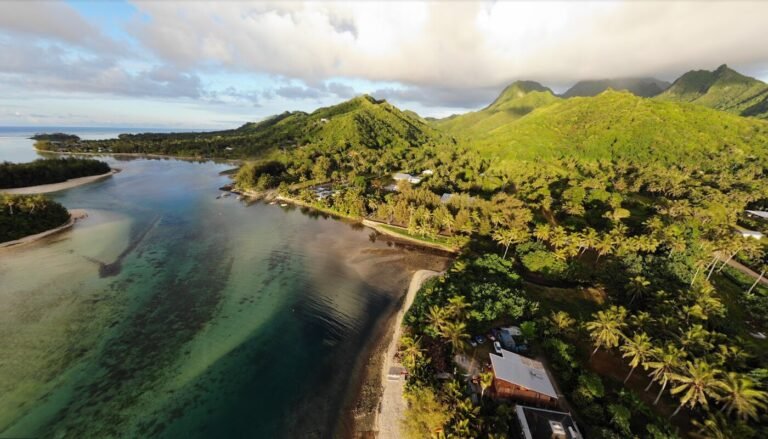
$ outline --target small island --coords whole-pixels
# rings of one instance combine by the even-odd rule
[[[55,159],[40,159],[26,163],[12,163],[8,162],[0,163],[0,192],[16,194],[35,194],[53,192],[88,183],[110,176],[115,172],[107,163],[98,160],[68,157]]]
[[[30,237],[40,238],[71,226],[78,215],[73,215],[62,205],[42,195],[22,195],[2,194],[0,198],[0,247],[5,247],[10,245],[19,244],[26,242],[25,238]]]

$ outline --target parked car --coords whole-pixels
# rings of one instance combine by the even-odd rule
[[[502,352],[501,344],[497,341],[496,340],[493,344],[494,349],[496,353],[501,354]]]
[[[474,339],[478,344],[482,344],[485,343],[486,339],[482,335],[478,335],[474,337]]]

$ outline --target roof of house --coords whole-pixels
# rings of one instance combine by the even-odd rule
[[[752,215],[760,217],[764,219],[768,219],[768,212],[764,211],[748,210],[746,212]]]
[[[490,354],[491,363],[496,378],[553,398],[558,398],[557,394],[542,363],[509,351],[502,349],[502,356]]]
[[[764,236],[762,232],[747,229],[743,227],[739,226],[735,226],[734,229],[735,227],[736,232],[740,234],[745,237],[755,237],[760,238]]]
[[[413,176],[407,173],[395,173],[393,177],[396,180],[407,180],[413,178]]]
[[[580,439],[583,437],[569,413],[555,411],[524,406],[518,404],[515,408],[516,415],[520,424],[525,439],[550,439],[554,437],[560,437],[566,439]]]
[[[451,193],[443,193],[440,199],[440,202],[443,203],[448,203],[453,196],[453,194]]]

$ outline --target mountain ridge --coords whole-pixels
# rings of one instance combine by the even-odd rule
[[[580,97],[590,97],[595,96],[609,89],[619,91],[626,90],[637,96],[644,97],[652,97],[661,93],[672,84],[668,82],[651,77],[640,77],[634,78],[612,78],[592,80],[583,80],[578,82],[561,95],[563,98]]]
[[[549,105],[560,100],[552,90],[535,81],[515,81],[503,89],[501,93],[487,106],[480,110],[431,121],[432,125],[451,134],[458,134],[464,132],[479,132],[491,130],[522,117],[538,108]]]
[[[723,64],[713,71],[703,70],[691,70],[680,76],[667,90],[655,97],[658,100],[678,102],[688,102],[701,105],[736,114],[760,118],[768,118],[768,84],[754,78],[742,74]]]

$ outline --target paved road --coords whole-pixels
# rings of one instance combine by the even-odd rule
[[[748,267],[744,265],[732,258],[726,264],[730,266],[753,278],[753,279],[757,279],[760,275],[760,274],[752,270]],[[762,285],[768,286],[768,280],[764,275],[760,281]]]

